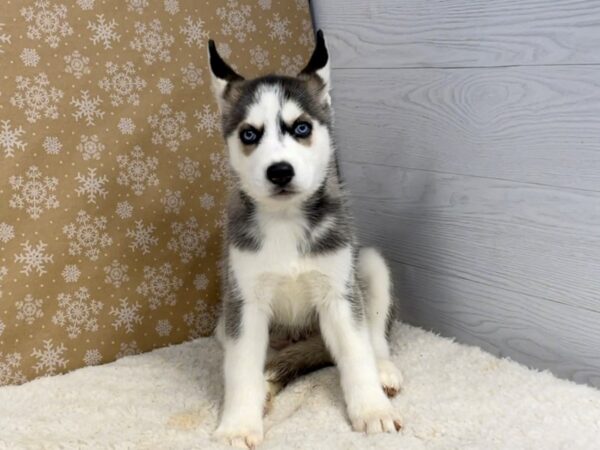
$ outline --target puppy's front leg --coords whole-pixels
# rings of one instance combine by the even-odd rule
[[[263,422],[262,417],[266,394],[264,371],[266,353],[268,342],[268,316],[256,303],[244,303],[240,306],[241,311],[240,326],[236,333],[227,333],[223,340],[224,352],[224,382],[225,393],[223,411],[220,424],[215,432],[217,438],[236,447],[253,449],[263,440]]]
[[[344,393],[349,417],[354,430],[370,433],[398,431],[401,427],[401,419],[382,390],[378,375],[374,354],[370,340],[364,314],[353,313],[350,300],[347,294],[332,295],[320,309],[319,316],[321,331],[324,339],[338,367],[342,389]]]

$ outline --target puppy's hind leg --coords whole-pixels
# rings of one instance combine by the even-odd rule
[[[383,389],[389,397],[393,397],[401,390],[402,375],[391,360],[388,339],[388,330],[390,325],[392,304],[391,293],[391,281],[388,267],[380,253],[375,248],[364,248],[359,251],[358,264],[358,275],[363,285],[370,337],[376,357],[379,374]]]

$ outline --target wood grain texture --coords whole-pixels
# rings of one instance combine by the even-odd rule
[[[498,356],[508,357],[527,365],[549,370],[558,376],[600,387],[600,357],[597,335],[590,335],[590,330],[597,330],[600,319],[600,313],[586,311],[566,305],[549,302],[535,297],[500,289],[491,289],[487,285],[396,262],[392,259],[391,268],[396,280],[399,299],[399,316],[406,321],[457,339],[459,342],[477,345]]]
[[[600,191],[600,67],[526,67],[528,68],[388,70],[353,70],[333,71],[333,95],[336,114],[336,136],[343,159],[360,162],[374,162],[413,168]]]
[[[600,312],[600,207],[600,193],[562,189],[480,178],[469,177],[384,166],[343,162],[341,168],[350,190],[358,228],[367,241],[385,248],[395,261],[420,267],[485,285],[491,290],[509,291],[545,299],[549,301]]]
[[[532,366],[553,371],[557,375],[600,387],[600,51],[600,2],[589,0],[505,0],[474,2],[463,0],[426,1],[416,0],[329,0],[313,2],[314,23],[325,31],[333,66],[333,104],[336,114],[336,134],[342,173],[352,193],[353,208],[362,242],[381,247],[390,260],[399,299],[400,318]]]
[[[316,25],[325,30],[328,45],[333,56],[333,68],[445,67],[570,64],[600,63],[600,2],[592,0],[508,0],[480,1],[454,0],[437,1],[409,0],[323,0],[312,2]]]

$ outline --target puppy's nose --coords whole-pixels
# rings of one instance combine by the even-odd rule
[[[295,173],[293,167],[289,163],[285,162],[281,162],[270,165],[267,169],[266,175],[268,180],[279,187],[283,187],[287,185],[292,179]]]

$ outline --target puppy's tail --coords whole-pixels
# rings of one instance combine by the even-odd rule
[[[333,360],[322,339],[320,334],[316,333],[303,340],[293,343],[279,351],[270,358],[266,365],[265,374],[268,385],[268,392],[271,397],[275,395],[288,384],[298,377],[331,365],[333,364]]]

